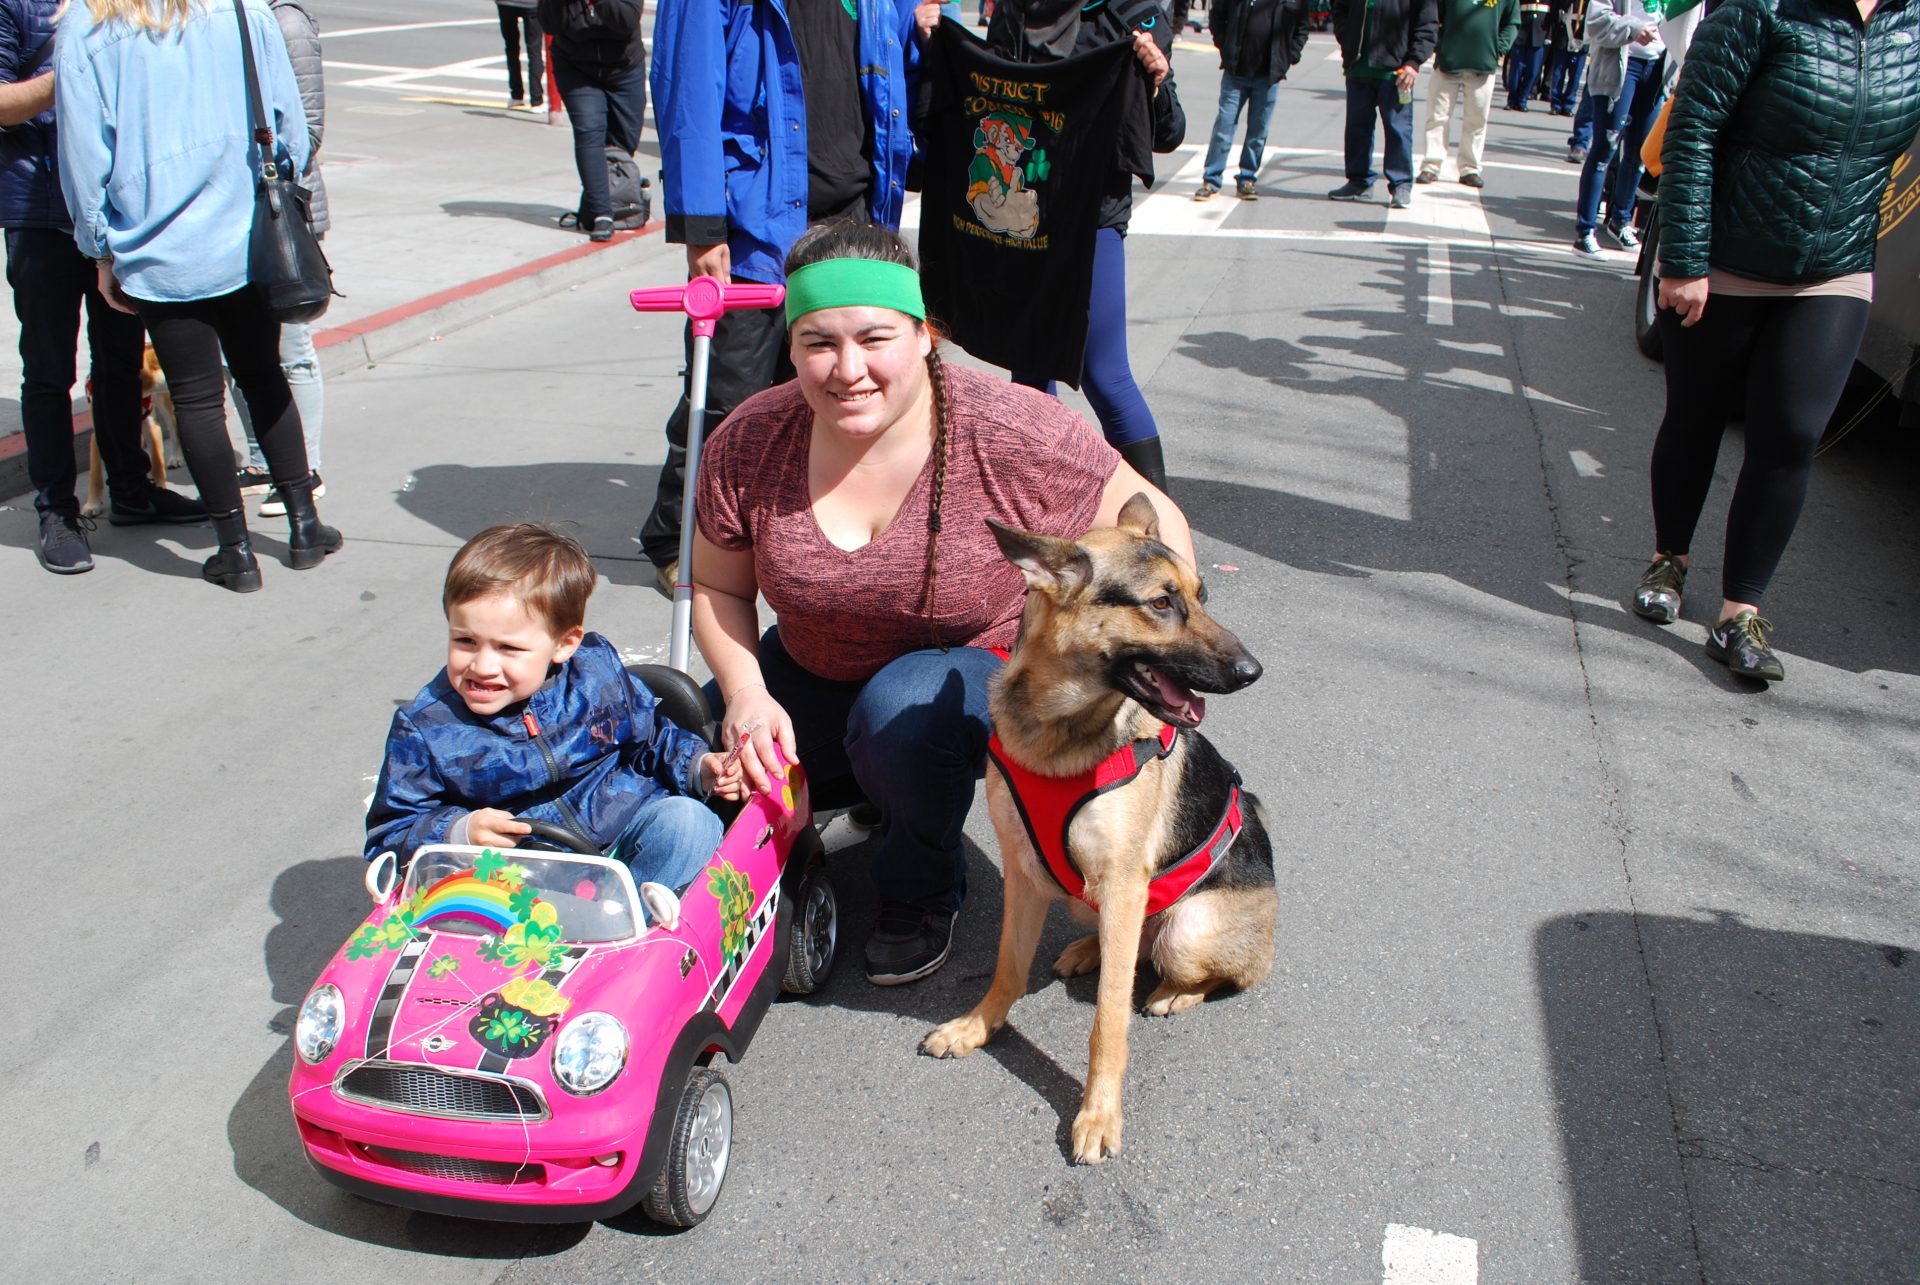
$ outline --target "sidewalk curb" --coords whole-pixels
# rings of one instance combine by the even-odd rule
[[[601,243],[585,242],[535,260],[455,286],[342,325],[315,331],[314,340],[324,378],[331,378],[379,364],[417,346],[568,287],[608,277],[651,256],[666,244],[652,239],[665,225],[657,220]],[[0,498],[30,492],[23,432],[0,437]],[[87,469],[92,427],[91,412],[82,409],[73,416],[75,457],[83,477]]]

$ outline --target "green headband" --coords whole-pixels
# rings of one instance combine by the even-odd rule
[[[786,282],[785,315],[789,325],[803,315],[822,309],[856,306],[884,307],[924,321],[926,314],[918,273],[904,264],[861,258],[837,258],[815,262],[791,272]]]

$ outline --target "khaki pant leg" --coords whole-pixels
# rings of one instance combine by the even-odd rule
[[[1482,163],[1482,155],[1494,87],[1492,73],[1465,74],[1461,78],[1465,103],[1461,145],[1459,153],[1459,170],[1462,175],[1479,173]]]

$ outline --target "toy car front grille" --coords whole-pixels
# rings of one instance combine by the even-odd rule
[[[367,1147],[366,1152],[384,1164],[412,1173],[446,1180],[508,1186],[523,1177],[537,1178],[541,1172],[538,1166],[388,1149]]]
[[[347,1067],[335,1082],[336,1092],[344,1099],[418,1115],[452,1119],[532,1121],[546,1120],[550,1114],[540,1089],[525,1080],[380,1061],[365,1061]]]

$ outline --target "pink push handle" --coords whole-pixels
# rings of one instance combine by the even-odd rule
[[[714,277],[703,275],[690,280],[686,285],[640,289],[630,292],[630,302],[635,311],[648,312],[680,311],[690,318],[694,335],[711,338],[718,319],[727,312],[780,306],[784,302],[785,286],[743,282],[723,285]]]

